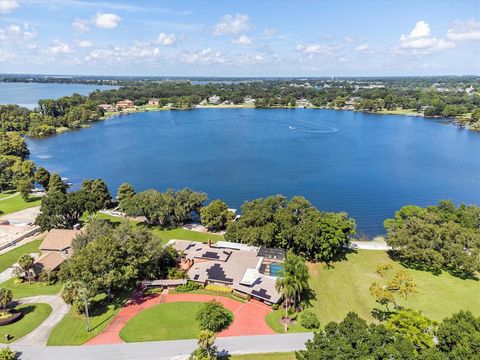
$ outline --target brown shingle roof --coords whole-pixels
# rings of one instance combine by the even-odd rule
[[[61,251],[71,247],[72,242],[75,237],[79,232],[78,230],[57,229],[53,229],[48,232],[40,247],[41,251]]]
[[[41,273],[43,269],[57,270],[61,264],[67,260],[66,256],[59,252],[55,251],[51,251],[41,255],[34,263],[34,272],[37,274]]]

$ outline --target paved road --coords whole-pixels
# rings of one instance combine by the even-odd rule
[[[14,345],[46,345],[49,336],[52,330],[70,310],[70,305],[66,304],[59,295],[40,295],[42,296],[37,296],[16,300],[16,302],[21,304],[42,303],[48,303],[52,308],[52,312],[44,321],[41,325],[25,336],[16,341]]]
[[[21,352],[20,360],[81,360],[88,359],[109,360],[113,359],[118,360],[169,360],[190,354],[196,347],[196,340],[178,340],[174,341],[148,342],[106,345],[49,347],[41,346],[30,346],[14,344],[10,345],[11,349]],[[216,344],[219,350],[232,354],[237,354],[271,352],[285,352],[303,349],[306,340],[312,337],[312,333],[296,333],[298,334],[274,335],[264,335],[218,338]]]

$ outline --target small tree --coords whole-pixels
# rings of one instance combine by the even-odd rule
[[[213,360],[217,359],[217,349],[215,345],[216,336],[215,333],[209,330],[202,330],[197,338],[197,343],[199,348],[194,351],[190,356],[190,360]]]
[[[305,310],[300,316],[300,325],[307,329],[317,329],[320,327],[320,323],[317,316],[314,312],[310,310]]]
[[[65,184],[59,175],[55,173],[52,173],[50,177],[48,185],[48,194],[61,193],[66,193],[67,188]]]
[[[233,317],[231,312],[224,308],[224,306],[217,301],[213,300],[204,304],[198,312],[196,316],[196,320],[200,322],[200,328],[203,330],[207,330],[212,331],[216,333],[220,332],[228,328],[233,321]]]
[[[0,307],[2,310],[6,310],[5,309],[10,302],[12,301],[13,297],[12,291],[9,289],[4,288],[0,288]]]
[[[50,179],[50,174],[45,168],[41,167],[39,167],[35,173],[35,181],[41,185],[47,192],[48,190],[48,186]]]
[[[387,311],[390,311],[388,305],[389,303],[393,303],[395,308],[397,308],[397,304],[395,296],[398,295],[406,300],[407,300],[408,296],[417,293],[417,288],[412,276],[404,270],[400,270],[390,278],[386,278],[393,268],[390,264],[386,264],[377,266],[376,272],[384,281],[384,283],[374,282],[371,285],[369,290],[371,295],[375,298],[376,302],[382,305],[386,306]]]
[[[0,360],[15,360],[17,357],[17,353],[9,348],[10,347],[3,347],[5,348],[0,348]]]
[[[135,194],[135,192],[134,188],[131,184],[127,183],[122,183],[118,189],[117,192],[117,198],[119,206],[121,207],[122,202],[125,200],[131,199]]]
[[[228,209],[227,204],[222,201],[218,199],[213,201],[208,205],[200,210],[201,221],[203,225],[210,229],[214,229],[218,230],[225,229],[228,221],[232,219],[233,215]]]
[[[31,270],[33,269],[34,261],[33,257],[29,254],[25,254],[20,257],[18,261],[19,272],[20,274],[19,275],[23,274],[28,280],[30,285],[31,281]]]

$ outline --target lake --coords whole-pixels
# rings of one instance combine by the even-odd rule
[[[444,122],[413,117],[369,114],[347,111],[304,109],[199,109],[190,111],[165,111],[141,113],[119,116],[95,124],[89,128],[65,133],[48,138],[28,140],[32,160],[38,164],[69,178],[78,187],[83,178],[104,178],[114,194],[121,182],[130,182],[139,190],[154,188],[161,190],[187,187],[208,193],[209,199],[222,198],[230,207],[239,208],[244,201],[280,193],[290,196],[303,195],[320,209],[327,211],[346,211],[355,218],[360,232],[371,236],[384,233],[383,221],[403,205],[412,204],[424,205],[435,204],[441,199],[448,198],[457,202],[480,203],[480,133],[457,128]]]
[[[97,89],[105,90],[119,88],[116,86],[92,85],[84,84],[71,84],[49,83],[14,83],[0,82],[0,104],[15,104],[32,109],[37,106],[38,100],[48,98],[56,99],[64,96],[68,96],[74,93],[78,93],[82,95],[87,95]]]

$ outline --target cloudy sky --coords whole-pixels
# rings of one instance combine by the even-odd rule
[[[98,1],[78,0],[0,0],[0,73],[39,73],[62,74],[204,76],[308,76],[480,74],[480,7],[476,0],[402,0],[311,1],[255,0],[204,0],[143,1],[113,0]]]

